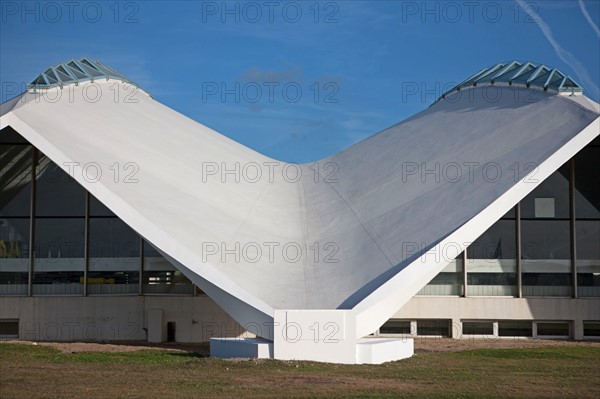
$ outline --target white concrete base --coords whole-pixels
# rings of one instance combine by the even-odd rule
[[[356,327],[352,310],[335,310],[275,310],[274,317],[274,358],[282,360],[306,360],[335,363],[356,364],[356,346],[357,340],[355,334]]]
[[[354,358],[351,362],[345,357],[339,358],[331,357],[315,356],[315,352],[307,351],[303,354],[295,357],[275,358],[281,360],[301,360],[320,361],[330,363],[365,364],[378,364],[410,358],[414,353],[414,342],[412,338],[393,339],[389,338],[364,338],[357,341],[352,354],[345,354]],[[211,338],[210,343],[210,356],[218,358],[274,358],[273,342],[259,338],[253,339],[229,338]]]
[[[356,338],[356,319],[353,310],[296,309],[288,310],[281,309],[274,312],[273,342],[262,339],[211,339],[211,356],[229,358],[246,357],[269,357],[280,360],[298,360],[345,364],[379,364],[411,357],[414,352],[413,338]]]
[[[210,343],[210,356],[218,358],[273,358],[273,342],[259,338],[211,338]]]
[[[414,342],[413,338],[392,339],[380,338],[364,338],[359,340],[356,346],[356,364],[377,364],[409,358],[413,356],[414,352]]]

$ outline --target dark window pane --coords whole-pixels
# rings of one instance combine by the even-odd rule
[[[521,214],[522,218],[563,218],[567,219],[570,217],[569,186],[569,171],[566,164],[560,167],[558,171],[554,173],[545,180],[531,193],[521,202]]]
[[[6,218],[4,219],[0,219],[0,259],[28,258],[29,256],[28,246],[29,238],[29,219],[25,218]]]
[[[19,332],[19,320],[0,320],[0,338],[18,338]]]
[[[148,242],[144,241],[144,262],[143,285],[143,290],[145,294],[187,295],[193,295],[193,283],[178,270],[155,249]]]
[[[103,270],[108,270],[123,269],[117,265],[138,264],[140,243],[140,239],[136,232],[118,218],[90,218],[89,244],[90,260],[90,270],[102,269]]]
[[[462,258],[462,253],[457,258],[452,261],[437,275],[425,286],[419,291],[417,295],[445,295],[458,296],[463,295]]]
[[[0,144],[29,144],[27,140],[11,127],[8,126],[0,131]]]
[[[84,250],[84,234],[85,222],[84,218],[44,218],[35,220],[35,260],[33,281],[34,285],[33,290],[35,295],[62,295],[81,294],[83,290]]]
[[[501,219],[515,219],[516,215],[515,207],[513,207],[504,215],[503,215]]]
[[[0,145],[0,217],[28,217],[30,213],[30,209],[32,165],[33,147],[29,145]]]
[[[498,324],[499,331],[498,332],[499,336],[520,337],[532,337],[532,321],[499,321]]]
[[[139,292],[139,279],[140,259],[139,255],[140,237],[128,226],[118,218],[102,218],[96,219],[90,218],[89,249],[90,256],[89,265],[88,292],[93,295],[98,294],[112,295],[127,294],[135,294]]]
[[[26,295],[27,291],[29,262],[29,219],[0,219],[0,295]]]
[[[569,221],[537,220],[522,220],[522,247],[523,257],[528,260],[537,260],[558,259],[569,260],[571,255],[569,238],[570,225]]]
[[[36,259],[53,263],[55,268],[64,265],[71,270],[72,264],[76,263],[83,259],[84,249],[84,234],[85,222],[84,218],[44,218],[35,220],[35,255]]]
[[[515,220],[503,220],[498,221],[467,248],[467,266],[468,296],[514,296],[516,292],[516,255]]]
[[[380,329],[380,334],[411,334],[410,321],[402,320],[388,320]]]
[[[537,322],[537,336],[569,336],[569,323],[565,322],[555,322],[551,323],[547,322]]]
[[[95,196],[90,195],[90,216],[115,216],[115,214],[107,208],[107,207],[94,197]]]
[[[577,220],[576,225],[576,236],[577,242],[576,244],[577,258],[578,295],[581,297],[600,297],[600,221],[587,221]]]
[[[498,259],[515,259],[515,222],[511,220],[499,220],[468,247],[467,255],[469,259],[479,259],[492,261]]]
[[[49,216],[53,217],[66,216],[85,216],[85,190],[70,176],[57,165],[44,156],[40,155],[37,169],[36,204],[36,216]]]
[[[575,157],[575,190],[576,218],[589,218],[600,219],[600,147],[593,147],[589,146],[580,151]]]
[[[449,336],[449,320],[417,320],[417,335],[424,336],[440,336],[445,337]]]
[[[584,332],[584,336],[589,337],[600,337],[600,322],[590,321],[585,321],[583,322]]]
[[[484,321],[482,322],[462,322],[462,331],[463,335],[493,335],[493,322]]]
[[[528,296],[572,296],[572,282],[570,254],[570,222],[561,220],[522,220],[522,235],[523,257],[522,263],[523,277],[523,295]]]

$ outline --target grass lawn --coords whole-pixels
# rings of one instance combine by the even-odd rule
[[[115,352],[63,353],[52,347],[5,343],[0,343],[0,398],[123,398],[278,397],[348,397],[469,398],[600,398],[600,346],[580,347],[557,346],[525,349],[480,349],[451,352],[419,353],[410,359],[381,365],[335,365],[312,362],[263,360],[223,360],[201,357],[193,353],[150,349],[131,352]]]

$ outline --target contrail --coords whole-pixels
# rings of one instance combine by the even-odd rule
[[[597,98],[600,94],[600,89],[595,84],[584,66],[577,60],[573,54],[566,50],[556,41],[550,28],[540,16],[526,3],[522,0],[516,0],[517,4],[533,19],[553,48],[555,52],[562,61],[571,67],[585,86],[594,93]]]
[[[596,33],[599,38],[600,38],[600,31],[599,27],[595,24],[588,12],[585,5],[583,0],[579,0],[579,5],[583,14],[588,22],[589,24]]]

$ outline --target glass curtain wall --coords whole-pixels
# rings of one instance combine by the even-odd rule
[[[88,294],[93,295],[139,294],[139,274],[141,265],[140,252],[141,239],[134,231],[94,197],[89,195],[89,255]]]
[[[522,266],[523,296],[560,296],[569,297],[573,295],[572,282],[570,226],[569,166],[565,164],[543,182],[521,202],[522,256]]]
[[[515,212],[514,207],[467,248],[467,291],[469,296],[516,296],[517,281],[516,258],[516,231]]]
[[[575,173],[574,183],[576,239],[577,288],[579,297],[600,297],[600,137],[576,155],[574,159]]]
[[[85,245],[85,204],[86,192],[77,182],[57,165],[40,152],[37,157],[36,174],[34,236],[33,295],[83,295],[83,279],[85,267],[84,249]]]
[[[600,183],[600,138],[597,138],[543,182],[520,203],[521,211],[521,259],[522,295],[526,297],[545,296],[570,297],[574,295],[574,286],[576,282],[577,297],[600,297]],[[513,208],[467,248],[467,296],[518,296],[516,225],[516,212]],[[417,294],[420,295],[465,295],[460,274],[462,261],[460,255]],[[574,258],[577,272],[577,281],[573,280],[572,258]],[[571,235],[573,229],[576,250],[572,254]],[[574,206],[574,217],[570,212]]]
[[[144,254],[143,291],[147,294],[156,294],[179,295],[183,294],[192,295],[194,292],[194,287],[190,280],[186,277],[167,260],[150,244],[144,240],[143,248]]]
[[[463,255],[462,253],[453,260],[437,275],[425,286],[416,295],[427,295],[436,296],[440,295],[461,296],[464,294],[463,275]]]
[[[0,137],[0,295],[27,295],[28,291],[29,267],[29,241],[32,175],[33,155],[33,147],[13,131],[8,128]]]
[[[141,242],[141,238],[115,215],[89,194],[69,175],[10,128],[5,128],[0,135],[0,295],[27,295],[30,278],[32,295],[84,295],[84,277],[86,270],[85,249],[88,245],[87,294],[123,295],[128,294],[190,295],[195,291],[191,282],[147,242]],[[579,297],[600,297],[600,166],[600,139],[596,139],[541,184],[521,202],[521,263],[523,296],[572,296],[575,282]],[[462,265],[462,255],[449,263],[419,294],[464,296],[463,266],[467,269],[467,292],[469,296],[516,295],[516,274],[515,211],[510,210],[467,249],[467,265]],[[577,279],[573,281],[572,258],[576,259]],[[575,236],[575,252],[571,253],[571,226]],[[575,207],[575,214],[571,216],[571,205]],[[86,238],[86,220],[89,234]]]
[[[27,142],[22,136],[9,127],[2,130],[0,140],[0,295],[28,295],[31,268],[31,295],[84,295],[86,286],[88,295],[129,295],[142,293],[140,288],[145,288],[147,294],[182,295],[202,294],[200,290],[195,290],[193,284],[146,242],[144,246],[146,256],[142,256],[142,238],[81,186],[57,165]],[[142,286],[140,273],[144,260],[146,263]],[[33,238],[33,252],[29,248]],[[83,283],[87,271],[87,284]]]

